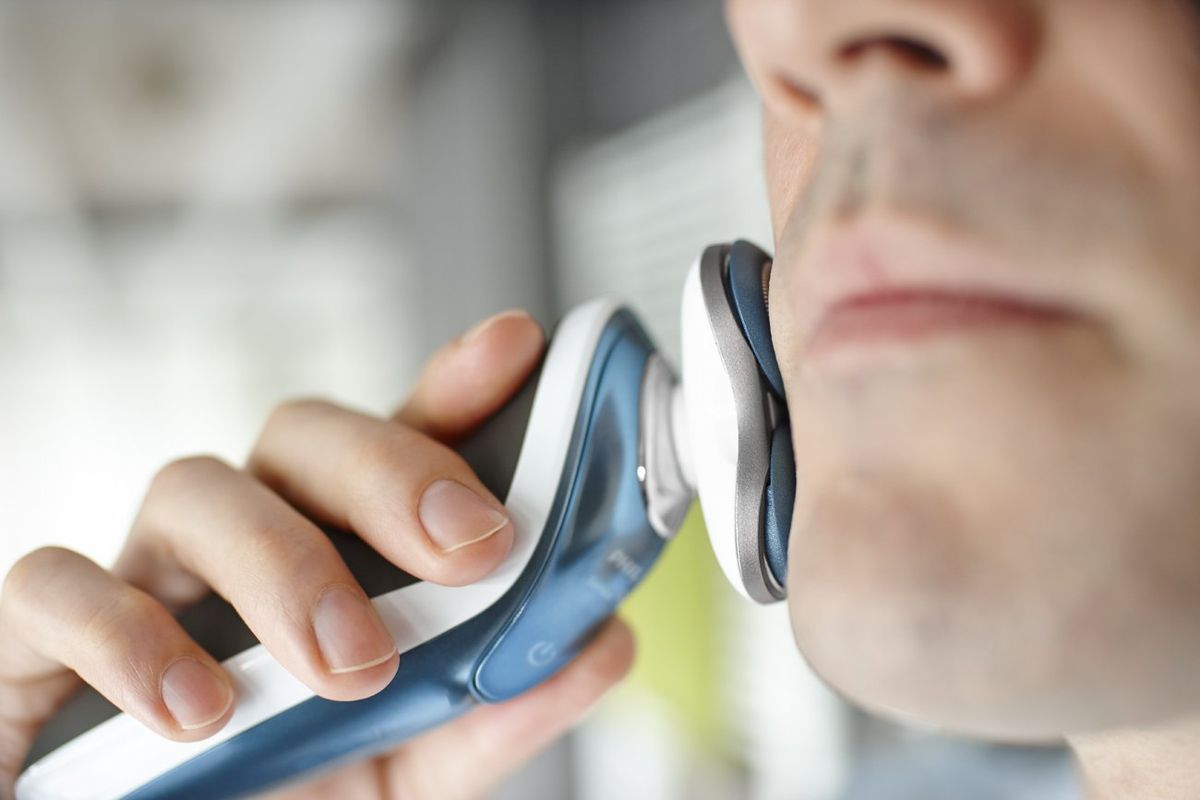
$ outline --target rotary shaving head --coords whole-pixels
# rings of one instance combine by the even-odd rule
[[[709,247],[689,274],[685,283],[682,313],[682,403],[679,450],[688,453],[689,476],[694,480],[715,554],[728,579],[741,593],[763,604],[785,598],[787,545],[795,490],[795,475],[783,385],[772,344],[767,314],[767,288],[771,263],[768,255],[747,242]]]

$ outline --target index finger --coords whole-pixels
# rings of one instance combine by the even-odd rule
[[[545,346],[545,337],[539,324],[524,310],[509,310],[490,317],[444,346],[426,363],[409,398],[392,418],[442,442],[450,442],[468,433],[500,409],[525,381],[537,365]]]

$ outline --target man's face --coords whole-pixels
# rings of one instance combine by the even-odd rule
[[[1200,294],[1200,29],[1194,4],[1183,0],[730,0],[730,24],[747,66],[765,101],[765,151],[777,253],[771,284],[772,326],[788,393],[798,471],[798,497],[790,549],[789,600],[798,644],[815,669],[851,698],[877,710],[984,736],[1035,738],[1145,722],[1200,709]]]

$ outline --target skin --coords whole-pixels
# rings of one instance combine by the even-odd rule
[[[1200,225],[1200,46],[1195,6],[1174,0],[730,0],[730,28],[763,99],[766,165],[777,256],[771,281],[773,335],[786,382],[800,479],[789,557],[789,602],[798,646],[816,670],[852,701],[881,713],[992,740],[1071,741],[1091,797],[1168,800],[1199,797],[1200,659],[1200,394]],[[505,531],[448,554],[432,548],[414,515],[419,491],[435,473],[482,488],[442,445],[495,411],[527,372],[542,341],[531,321],[509,315],[437,355],[396,420],[373,420],[326,404],[293,402],[273,416],[245,470],[197,458],[171,465],[154,483],[122,559],[110,573],[66,551],[40,550],[17,565],[0,596],[0,777],[11,777],[37,727],[81,676],[162,735],[183,740],[212,735],[229,715],[184,732],[166,709],[159,688],[163,670],[183,655],[216,669],[174,625],[167,611],[214,584],[233,601],[279,660],[324,697],[369,696],[395,674],[394,654],[352,672],[330,672],[305,620],[328,586],[354,586],[309,525],[281,502],[350,527],[403,567],[427,579],[459,584],[481,577],[502,558],[512,535]],[[984,264],[1052,296],[1072,312],[1064,323],[987,326],[819,357],[814,349],[814,298],[832,231],[864,220],[920,228],[934,247],[966,247],[965,265]],[[277,796],[474,797],[568,725],[628,668],[632,644],[616,622],[572,666],[548,684],[509,704],[481,710],[378,759]],[[253,569],[220,571],[187,544],[198,525],[235,555],[255,554]],[[42,605],[45,584],[68,581],[87,602]],[[315,568],[289,555],[297,542],[321,555]],[[371,652],[371,620],[360,620],[362,655]],[[329,468],[342,458],[366,465],[348,475]]]
[[[1168,0],[733,0],[726,6],[735,41],[763,100],[766,168],[777,251],[770,284],[773,335],[788,393],[799,481],[789,557],[789,603],[797,644],[814,668],[849,699],[877,712],[978,737],[1014,741],[1071,740],[1093,798],[1200,797],[1195,757],[1200,740],[1200,492],[1200,361],[1194,356],[1200,322],[1200,25],[1195,4]],[[940,334],[819,350],[822,317],[813,309],[835,233],[857,224],[918,228],[933,248],[963,248],[962,270],[985,265],[1071,309],[1064,322],[952,327]]]
[[[376,694],[395,676],[400,657],[355,580],[310,517],[349,528],[406,571],[426,580],[457,586],[479,579],[497,566],[512,545],[512,525],[454,502],[456,524],[490,534],[458,546],[440,547],[423,524],[422,501],[426,487],[447,477],[477,493],[486,509],[503,509],[447,445],[494,413],[525,380],[545,345],[540,327],[524,312],[494,316],[441,350],[427,364],[410,398],[391,419],[378,419],[316,400],[286,402],[270,417],[245,467],[240,470],[209,457],[191,457],[166,466],[153,481],[118,562],[108,571],[67,549],[47,548],[26,555],[7,575],[0,593],[0,798],[12,796],[14,780],[37,729],[82,680],[162,736],[179,741],[202,740],[218,731],[231,717],[234,700],[226,673],[177,625],[170,611],[186,606],[214,587],[236,608],[273,656],[319,696],[349,701]],[[613,619],[567,668],[539,687],[505,704],[483,707],[381,756],[269,794],[278,800],[326,797],[383,798],[478,798],[567,729],[630,668],[633,651],[632,637],[622,622]],[[315,609],[330,595],[337,598],[324,625],[346,634],[337,647],[322,646]],[[166,672],[182,662],[185,685],[168,688]]]

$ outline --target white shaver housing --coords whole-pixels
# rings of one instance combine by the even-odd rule
[[[729,582],[743,595],[761,604],[782,599],[786,594],[767,567],[762,542],[762,526],[765,509],[764,491],[770,467],[772,407],[750,347],[742,335],[725,296],[721,263],[705,263],[715,255],[711,251],[693,265],[685,281],[682,305],[682,412],[685,440],[676,449],[688,453],[688,474],[694,479],[714,553]]]

